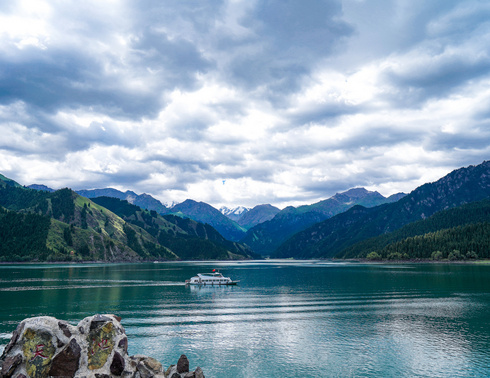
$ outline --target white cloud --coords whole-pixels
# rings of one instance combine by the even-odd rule
[[[313,1],[308,7],[299,2],[219,0],[196,4],[181,1],[136,3],[117,1],[69,3],[34,1],[0,7],[0,172],[24,184],[41,183],[57,188],[65,186],[76,188],[112,187],[150,193],[165,201],[180,201],[191,198],[218,206],[269,203],[282,206],[315,202],[352,187],[365,186],[386,195],[411,190],[422,183],[435,180],[455,168],[484,161],[490,152],[489,111],[490,59],[489,5],[476,1]]]

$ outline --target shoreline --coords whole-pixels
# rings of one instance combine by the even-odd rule
[[[242,262],[271,262],[278,261],[303,262],[326,261],[330,261],[336,263],[343,263],[347,262],[352,263],[375,264],[463,264],[486,265],[490,265],[490,259],[462,260],[457,260],[451,261],[446,259],[444,260],[419,259],[399,260],[380,260],[358,259],[331,259],[273,259],[251,260],[158,260],[136,261],[48,261],[30,261],[22,262],[14,261],[10,262],[1,260],[0,265],[81,265],[85,264],[89,265],[102,264],[136,264],[159,263],[225,263],[241,261]]]

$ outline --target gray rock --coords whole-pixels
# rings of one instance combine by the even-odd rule
[[[13,333],[12,337],[5,349],[0,359],[3,360],[5,356],[9,353],[12,348],[17,342],[19,337],[23,330],[25,323],[26,322],[21,322],[16,328]]]
[[[125,367],[125,362],[123,357],[116,351],[114,354],[111,365],[110,366],[110,371],[112,375],[121,376],[124,371]]]
[[[106,316],[100,315],[98,314],[93,317],[91,322],[90,325],[90,331],[94,331],[93,330],[102,326],[106,323],[112,320],[112,319]]]
[[[69,325],[67,323],[63,322],[60,321],[59,323],[58,321],[58,325],[60,329],[66,337],[70,338],[72,335],[72,334],[69,329]]]
[[[177,366],[177,372],[180,374],[189,372],[189,362],[186,356],[187,355],[181,355],[178,361]]]
[[[170,365],[168,369],[165,371],[165,375],[168,377],[169,377],[175,372],[177,372],[177,369],[176,365]]]
[[[124,350],[125,353],[127,353],[128,347],[128,341],[127,337],[125,337],[121,339],[118,344],[118,347]]]
[[[7,357],[3,362],[2,368],[0,376],[3,377],[11,377],[18,365],[19,366],[22,362],[22,355],[18,354],[14,355],[16,356]]]
[[[143,355],[127,356],[128,339],[118,317],[112,314],[90,316],[80,321],[75,327],[64,321],[46,316],[26,319],[19,324],[13,334],[0,359],[0,378],[54,377],[101,378],[117,377],[136,378],[205,378],[199,366],[194,372],[189,372],[189,361],[185,355],[181,355],[177,364],[170,366],[165,373],[161,363],[153,358]]]
[[[195,371],[195,378],[205,378],[205,377],[201,368],[199,367],[197,367]]]
[[[157,373],[163,372],[162,367],[163,369],[162,364],[155,359],[151,357],[147,357],[142,361],[145,365],[147,367],[154,372]]]
[[[137,370],[142,378],[151,378],[154,376],[154,372],[150,369],[142,362],[140,362],[137,366]]]
[[[66,377],[73,377],[79,368],[79,364],[81,353],[81,348],[73,337],[67,346],[59,353],[53,358],[49,372],[49,376]]]

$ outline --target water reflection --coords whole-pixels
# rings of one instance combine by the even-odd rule
[[[490,307],[490,267],[443,265],[380,265],[342,264],[320,261],[287,261],[212,263],[127,264],[91,266],[0,266],[0,302],[9,304],[0,308],[0,348],[6,344],[17,322],[28,316],[50,315],[76,322],[93,313],[116,313],[121,316],[130,340],[130,353],[141,353],[151,355],[162,361],[174,361],[183,353],[187,354],[192,363],[201,366],[209,377],[301,376],[490,376],[490,326],[487,314]],[[240,281],[239,286],[184,286],[184,279],[211,268],[219,268],[223,273]]]

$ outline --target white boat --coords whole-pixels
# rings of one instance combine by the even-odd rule
[[[191,285],[235,285],[240,281],[234,281],[228,277],[224,277],[221,273],[217,272],[213,272],[211,273],[198,273],[197,276],[192,277],[190,280],[186,280],[185,283]]]

